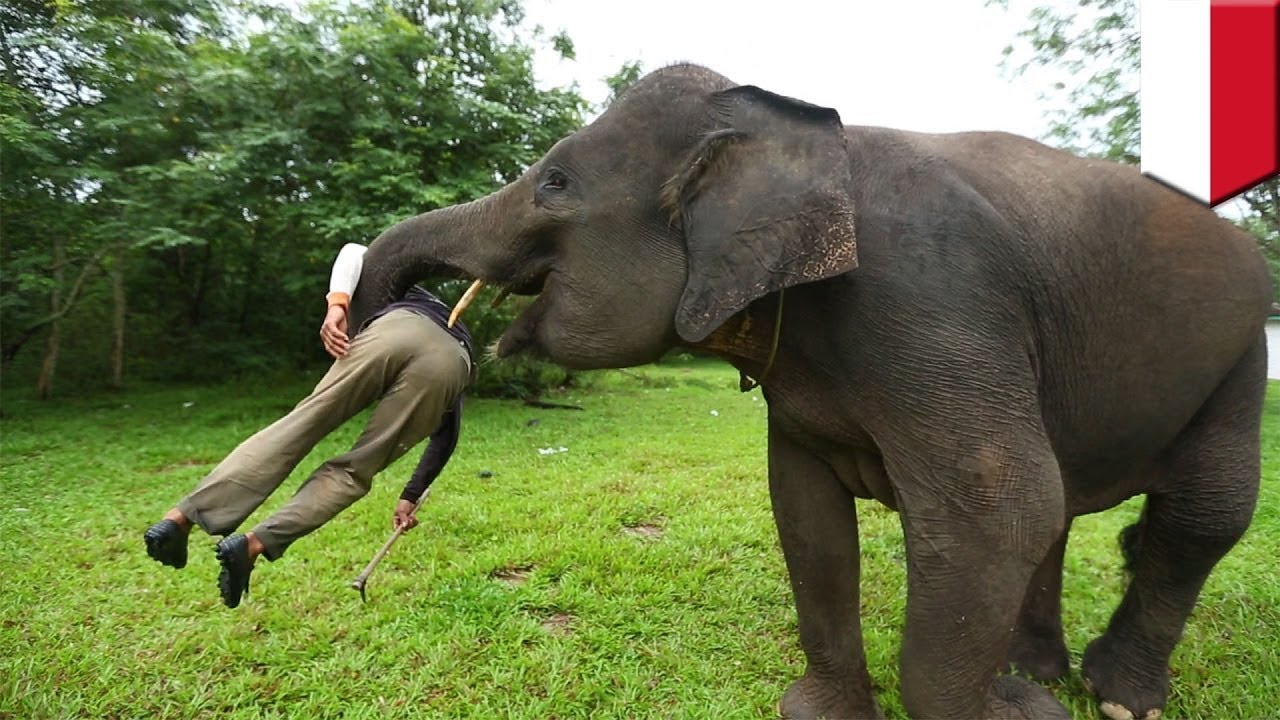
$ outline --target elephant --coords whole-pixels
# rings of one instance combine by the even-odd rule
[[[573,368],[617,368],[649,363],[676,347],[713,354],[733,365],[766,399],[768,487],[807,665],[778,701],[785,718],[881,718],[863,648],[859,611],[859,537],[855,498],[872,499],[898,512],[906,547],[907,599],[899,659],[901,703],[915,718],[1069,718],[1043,682],[1070,671],[1060,612],[1063,554],[1073,519],[1145,494],[1141,518],[1124,534],[1132,568],[1121,604],[1083,654],[1082,677],[1110,718],[1157,718],[1170,690],[1168,661],[1210,571],[1247,530],[1260,483],[1260,426],[1266,375],[1264,325],[1274,293],[1268,270],[1254,239],[1191,198],[1126,166],[1066,152],[1002,131],[931,134],[843,124],[838,112],[733,81],[705,67],[680,63],[647,73],[590,123],[559,141],[521,176],[484,198],[407,218],[382,232],[370,245],[351,307],[351,327],[425,276],[472,278],[533,299],[494,345],[498,358],[525,352]]]

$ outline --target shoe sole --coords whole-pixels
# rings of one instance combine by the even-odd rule
[[[144,534],[144,539],[148,554],[151,558],[164,565],[178,569],[184,568],[187,563],[185,539],[176,538],[171,534],[149,528]]]
[[[243,596],[249,593],[249,578],[252,568],[244,569],[243,566],[247,564],[247,547],[243,554],[232,548],[219,543],[215,549],[215,555],[221,566],[218,582],[219,589],[222,600],[227,607],[233,609],[239,605]],[[239,588],[234,587],[232,574],[237,574],[243,570],[243,582]]]

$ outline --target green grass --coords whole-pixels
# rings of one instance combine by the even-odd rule
[[[259,565],[247,603],[231,612],[218,602],[211,538],[193,534],[191,563],[180,573],[158,566],[144,554],[140,533],[243,438],[280,415],[310,388],[304,379],[284,386],[146,390],[43,404],[5,397],[0,444],[0,718],[167,717],[713,718],[770,717],[784,688],[804,668],[786,578],[769,509],[764,472],[764,401],[736,391],[736,374],[726,366],[691,362],[594,376],[590,387],[554,398],[583,405],[586,411],[537,410],[509,402],[471,400],[459,449],[422,512],[423,525],[401,540],[371,579],[369,605],[347,586],[389,534],[391,508],[417,456],[413,452],[377,479],[369,497],[293,548],[281,562]],[[1267,403],[1263,493],[1253,529],[1212,576],[1176,656],[1169,716],[1181,718],[1273,718],[1280,698],[1280,484],[1280,397]],[[902,626],[904,578],[901,532],[895,514],[862,502],[864,628],[869,659],[887,715],[899,718],[896,657]],[[1084,645],[1103,629],[1123,586],[1114,536],[1138,511],[1133,500],[1121,508],[1076,522],[1067,562],[1065,618],[1076,668]],[[347,447],[361,427],[353,422],[319,446],[255,518],[281,504],[311,468]],[[1099,717],[1076,675],[1053,689],[1079,719]],[[543,456],[536,449],[562,446],[569,451]]]

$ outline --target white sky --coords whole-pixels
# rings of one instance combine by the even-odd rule
[[[1076,5],[1072,0],[1013,1],[1009,12],[974,0],[524,0],[527,25],[542,25],[548,36],[564,29],[575,44],[576,60],[562,60],[550,50],[539,53],[534,66],[541,84],[564,85],[575,82],[590,101],[602,102],[609,94],[603,78],[616,72],[625,61],[641,60],[645,72],[679,60],[700,63],[734,80],[838,110],[845,124],[881,125],[919,131],[1004,130],[1039,138],[1047,129],[1039,88],[1030,77],[1007,79],[1000,71],[1001,50],[1029,25],[1027,14],[1032,4]]]

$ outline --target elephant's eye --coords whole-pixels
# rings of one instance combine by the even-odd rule
[[[545,175],[541,185],[542,189],[556,191],[565,189],[568,182],[567,176],[561,171],[556,169],[552,169]]]

